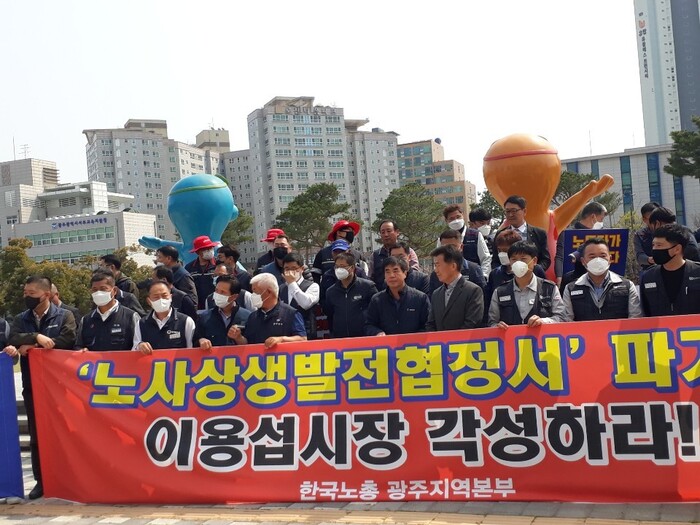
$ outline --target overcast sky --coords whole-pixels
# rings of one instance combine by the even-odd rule
[[[0,161],[13,159],[13,137],[18,158],[23,158],[21,145],[29,144],[29,156],[57,162],[62,182],[87,180],[83,129],[121,127],[130,118],[167,119],[170,139],[193,143],[197,132],[212,125],[230,130],[232,149],[248,149],[246,116],[276,96],[314,96],[316,104],[343,107],[347,118],[369,118],[369,126],[400,133],[399,143],[441,137],[447,158],[464,163],[468,179],[482,189],[481,162],[491,142],[514,131],[545,135],[559,150],[561,158],[615,152],[644,145],[633,0],[545,1],[325,1],[271,2],[144,0],[97,1],[91,0],[0,1],[0,45],[4,55],[0,69]]]

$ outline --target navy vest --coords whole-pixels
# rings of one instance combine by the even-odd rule
[[[467,228],[464,235],[463,244],[463,254],[464,258],[475,263],[480,265],[480,261],[478,253],[478,230],[471,228]]]
[[[629,317],[629,292],[630,282],[623,278],[622,282],[610,283],[604,292],[602,297],[603,305],[599,308],[596,304],[591,294],[592,290],[589,286],[581,285],[578,286],[574,284],[569,286],[571,302],[573,307],[574,317],[574,321],[582,321],[612,319],[625,319]]]
[[[288,285],[285,283],[279,290],[279,300],[295,308],[303,317],[308,339],[316,339],[317,329],[316,317],[314,311],[314,307],[308,310],[303,309],[294,299],[289,303],[288,294]],[[310,279],[305,279],[300,283],[298,283],[300,288],[305,293],[311,285],[315,282]]]
[[[142,341],[150,343],[153,349],[187,348],[185,331],[187,316],[173,309],[170,317],[162,329],[158,327],[152,313],[139,321]]]
[[[534,315],[541,317],[551,317],[553,308],[553,295],[556,284],[550,281],[538,278],[537,281],[537,292],[534,305],[523,320],[515,300],[514,289],[515,281],[513,280],[497,288],[496,293],[498,297],[498,303],[500,310],[500,320],[509,325],[513,325],[526,324],[530,318]]]
[[[117,310],[110,315],[104,322],[97,309],[84,317],[81,327],[81,337],[83,346],[92,351],[108,351],[131,350],[133,346],[133,338],[135,329],[134,316],[135,312],[121,304]]]
[[[297,311],[291,306],[279,301],[277,305],[270,311],[266,313],[259,309],[252,313],[248,319],[245,331],[247,341],[251,344],[262,343],[269,337],[289,336],[293,335],[294,321]]]

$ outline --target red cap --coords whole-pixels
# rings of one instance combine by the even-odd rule
[[[193,248],[189,253],[195,253],[203,249],[212,248],[216,247],[220,244],[212,241],[211,241],[209,237],[205,235],[194,238],[193,244]]]
[[[265,239],[261,239],[260,243],[261,242],[273,242],[276,237],[280,235],[284,235],[285,234],[283,230],[281,229],[269,229],[267,232],[267,236]]]
[[[335,238],[336,233],[340,230],[348,227],[352,228],[355,235],[359,234],[360,226],[358,223],[345,220],[341,220],[336,222],[333,227],[327,238],[331,243]]]

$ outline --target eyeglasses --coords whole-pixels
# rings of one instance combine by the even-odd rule
[[[504,209],[505,214],[509,215],[518,213],[518,212],[523,210],[523,208],[512,208],[508,209]]]

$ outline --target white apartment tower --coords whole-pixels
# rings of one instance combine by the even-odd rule
[[[123,128],[109,129],[88,129],[83,132],[87,139],[86,151],[89,180],[105,182],[108,190],[134,195],[133,209],[138,212],[156,215],[157,236],[164,239],[176,239],[176,232],[167,215],[167,197],[172,186],[182,178],[197,173],[208,173],[219,174],[220,152],[228,149],[228,133],[224,130],[206,130],[197,135],[197,140],[203,147],[195,146],[169,139],[167,133],[167,124],[165,120],[149,120],[129,119]]]
[[[391,190],[398,187],[396,164],[396,134],[375,129],[370,132],[359,131],[358,127],[369,121],[345,120],[342,108],[314,105],[314,97],[276,97],[248,116],[249,150],[224,154],[222,158],[222,171],[229,180],[237,203],[253,214],[255,241],[251,247],[244,246],[246,260],[252,259],[246,251],[251,250],[257,253],[263,249],[258,240],[263,238],[277,217],[295,197],[315,183],[329,182],[335,184],[340,192],[339,201],[351,203],[350,214],[363,222],[363,232],[356,247],[364,252],[373,249],[370,227],[381,207],[382,202]]]
[[[680,130],[696,130],[690,117],[700,114],[700,0],[634,0],[640,77],[646,144],[650,146],[671,143],[670,132]]]

